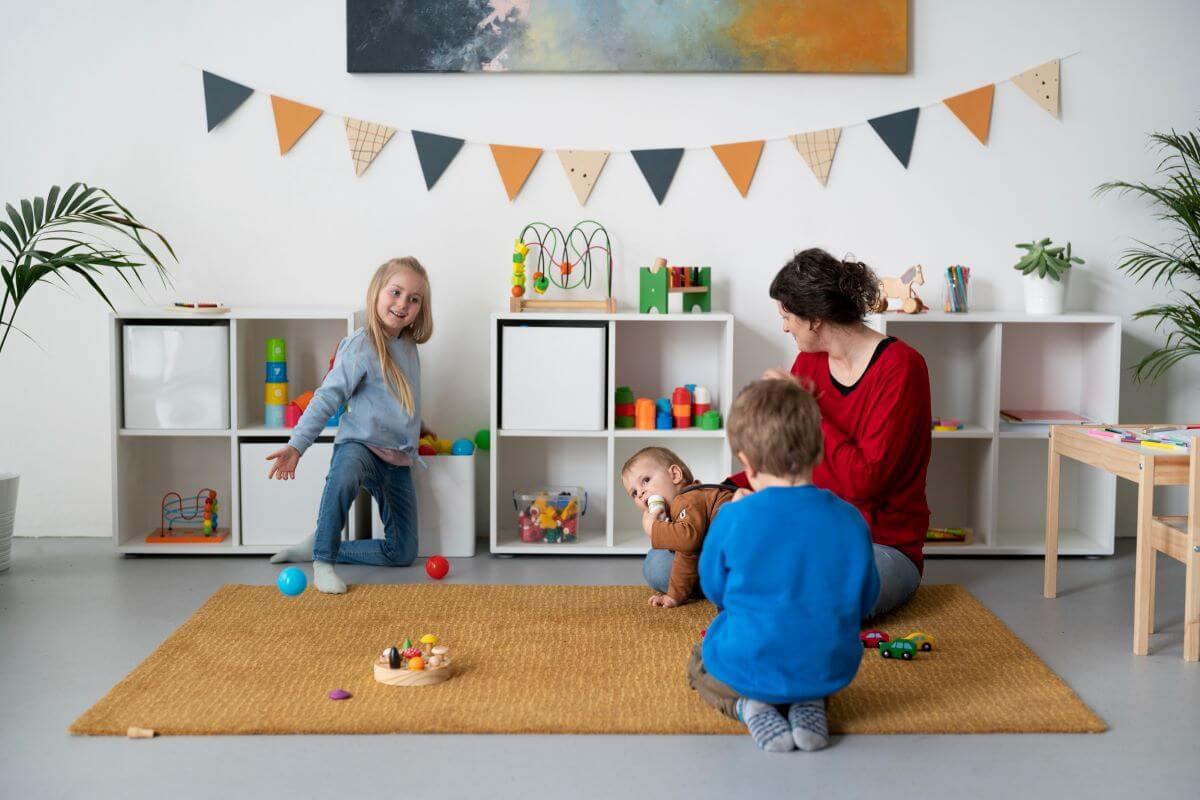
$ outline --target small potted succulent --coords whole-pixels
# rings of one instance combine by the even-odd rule
[[[1025,300],[1026,312],[1033,315],[1050,315],[1063,313],[1069,268],[1074,264],[1082,264],[1085,260],[1071,255],[1071,245],[1051,247],[1052,242],[1049,237],[1038,241],[1016,244],[1018,248],[1025,250],[1027,254],[1013,267],[1025,276]]]

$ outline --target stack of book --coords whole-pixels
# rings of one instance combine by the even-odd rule
[[[1001,409],[1000,416],[1006,422],[1017,424],[1040,425],[1094,424],[1094,421],[1071,411],[1052,409],[1036,409],[1032,410],[1024,409]]]

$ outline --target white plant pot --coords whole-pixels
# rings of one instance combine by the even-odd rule
[[[10,565],[12,535],[16,509],[19,475],[12,473],[0,473],[0,572],[7,570]]]
[[[1048,278],[1040,278],[1034,272],[1024,276],[1025,311],[1031,315],[1054,315],[1063,313],[1068,280],[1071,272],[1065,271],[1059,281]]]

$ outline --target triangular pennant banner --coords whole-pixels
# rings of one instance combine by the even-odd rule
[[[837,127],[790,136],[792,142],[820,183],[826,185],[840,137],[841,129]]]
[[[563,150],[558,150],[558,155],[571,185],[581,205],[585,205],[596,182],[609,156],[609,151]]]
[[[350,118],[346,118],[345,123],[348,142],[357,175],[361,176],[395,133],[395,129],[384,125]]]
[[[974,90],[945,99],[944,103],[976,137],[982,144],[987,145],[995,86],[990,84]]]
[[[413,130],[412,136],[419,161],[428,190],[432,189],[464,144],[464,140],[421,131]]]
[[[711,146],[713,150],[742,196],[746,197],[758,164],[764,144],[763,140]]]
[[[208,131],[213,130],[216,126],[227,118],[253,93],[253,89],[203,70],[203,80]]]
[[[661,205],[672,182],[684,152],[683,148],[668,148],[664,149],[633,150],[632,154],[638,166],[651,189],[657,201]]]
[[[510,201],[515,199],[543,152],[542,149],[494,144],[490,146],[503,183]]]
[[[321,109],[313,107],[273,95],[271,97],[281,155],[285,155],[323,113]]]
[[[1060,59],[1055,59],[1013,77],[1012,81],[1049,113],[1055,117],[1059,117],[1060,89]]]
[[[919,106],[907,110],[867,120],[870,125],[902,164],[907,168],[911,153],[919,111]]]

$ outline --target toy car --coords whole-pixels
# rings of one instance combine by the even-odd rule
[[[878,648],[883,658],[890,658],[897,657],[907,660],[912,660],[917,655],[917,646],[913,642],[905,639],[895,641],[883,642],[879,643]]]
[[[921,651],[928,652],[934,649],[935,639],[930,635],[919,631],[903,636],[904,640],[912,641]]]
[[[884,631],[877,629],[869,629],[860,633],[860,640],[865,649],[873,649],[880,643],[890,641],[890,635]]]

